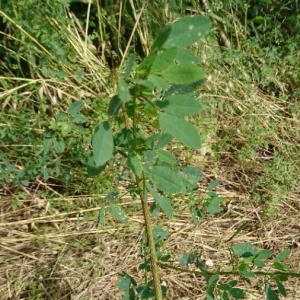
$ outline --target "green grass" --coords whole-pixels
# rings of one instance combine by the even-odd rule
[[[127,58],[122,56],[128,45],[128,53],[135,52],[141,59],[150,48],[147,44],[167,19],[161,4],[145,2],[145,10],[139,22],[132,12],[132,1],[125,1],[127,6],[122,8],[122,27],[102,11],[102,37],[97,27],[96,12],[98,7],[92,7],[88,35],[86,36],[87,5],[81,4],[82,16],[68,27],[64,20],[66,11],[53,7],[47,21],[39,20],[37,30],[30,26],[18,29],[23,14],[21,8],[15,7],[6,10],[0,6],[1,16],[9,15],[13,22],[0,27],[0,54],[6,53],[0,61],[0,105],[0,147],[1,245],[0,292],[1,297],[13,296],[19,299],[66,299],[70,294],[76,299],[89,299],[91,292],[96,299],[103,291],[107,298],[115,292],[117,299],[122,299],[117,287],[118,276],[123,271],[142,276],[136,268],[142,231],[141,215],[137,204],[127,195],[120,200],[129,217],[130,228],[120,225],[108,214],[105,226],[97,229],[95,225],[101,204],[106,194],[117,187],[122,191],[128,180],[122,166],[122,161],[117,161],[97,177],[87,178],[86,164],[91,152],[90,140],[96,124],[106,119],[106,111],[109,99],[116,91],[115,81],[109,65],[112,57],[117,63]],[[206,259],[213,259],[216,265],[223,267],[230,264],[226,241],[234,232],[240,223],[246,220],[252,224],[246,236],[238,236],[233,242],[250,241],[273,249],[278,253],[285,248],[294,247],[290,261],[296,272],[300,270],[299,262],[291,260],[299,255],[296,226],[299,218],[300,131],[299,80],[300,61],[298,47],[300,41],[299,14],[293,13],[298,10],[279,5],[248,8],[239,7],[238,2],[211,4],[212,11],[200,9],[217,21],[206,41],[193,47],[194,52],[200,57],[208,79],[198,92],[204,110],[194,121],[203,136],[203,148],[198,152],[189,153],[184,148],[174,145],[174,152],[185,162],[190,162],[203,170],[205,179],[198,195],[201,199],[205,183],[217,178],[222,182],[218,192],[228,199],[223,213],[203,223],[201,231],[196,230],[187,211],[188,206],[184,199],[176,199],[176,217],[172,222],[159,218],[165,228],[171,228],[172,234],[163,247],[179,259],[188,250],[200,248]],[[187,295],[201,295],[202,281],[163,271],[173,299]],[[81,113],[87,119],[82,123],[57,119],[59,112],[67,113],[70,106],[75,100],[85,100],[85,105]],[[198,9],[194,0],[186,11],[184,8],[169,10],[169,19]],[[255,282],[252,287],[246,286],[249,294],[261,299],[261,282]],[[54,141],[46,152],[45,144],[51,130],[51,138],[64,142],[63,152]],[[228,48],[220,46],[219,38],[222,30],[232,47]],[[287,286],[296,299],[299,281],[291,281]],[[108,42],[113,34],[119,37],[115,44],[110,47]],[[136,22],[137,26],[131,43],[127,42]],[[263,20],[256,23],[261,15],[260,11],[264,11]],[[60,47],[52,45],[57,37]],[[66,135],[65,126],[70,126],[71,130]]]

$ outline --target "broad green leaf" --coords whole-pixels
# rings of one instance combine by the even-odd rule
[[[94,157],[92,156],[90,157],[89,158],[87,164],[87,168],[88,176],[95,176],[99,174],[104,170],[106,165],[105,164],[101,166],[96,166],[94,159]]]
[[[198,96],[197,90],[199,86],[203,84],[205,81],[205,79],[203,79],[193,83],[185,85],[176,84],[171,86],[167,91],[165,94],[165,98],[166,97],[173,95],[191,95],[195,94],[195,96]]]
[[[241,289],[237,288],[233,288],[229,290],[228,289],[228,293],[235,299],[243,299],[245,295],[244,296],[244,291]]]
[[[209,286],[213,286],[217,283],[219,279],[219,275],[216,274],[216,275],[211,276],[209,279],[208,284]]]
[[[171,83],[174,84],[184,85],[193,83],[205,79],[205,74],[203,70],[199,67],[195,65],[185,64],[180,64],[178,65],[173,65],[161,72],[161,76],[166,80]]]
[[[150,193],[153,197],[158,205],[166,215],[169,219],[173,218],[172,202],[169,198],[165,197],[160,194],[148,183],[146,183],[147,188]]]
[[[121,100],[121,101],[128,102],[131,100],[131,96],[127,85],[125,81],[121,76],[119,79],[119,82],[118,95]]]
[[[274,260],[275,262],[279,262],[287,258],[290,254],[290,250],[284,249],[286,250],[284,250],[279,254],[278,254]]]
[[[116,219],[124,224],[127,224],[128,222],[128,220],[127,220],[125,212],[117,205],[114,203],[110,203],[110,208],[113,215]]]
[[[84,106],[84,101],[80,100],[78,101],[76,101],[71,104],[68,110],[68,112],[70,115],[74,115],[79,113],[82,109]]]
[[[129,289],[131,285],[131,281],[130,277],[126,276],[122,277],[119,281],[118,286],[120,290],[125,291]]]
[[[146,75],[148,75],[150,71],[152,65],[156,58],[158,51],[158,49],[156,49],[152,48],[152,49],[148,56],[141,62],[136,70],[137,74],[140,74],[141,76]]]
[[[164,147],[172,141],[173,137],[169,134],[163,134],[157,133],[159,134],[154,134],[147,138],[146,143],[149,146],[153,149],[156,148],[162,148]]]
[[[182,118],[165,113],[160,113],[159,118],[159,126],[161,130],[166,132],[170,134],[181,142],[187,146],[195,149],[199,149],[201,147],[201,143],[200,136],[196,128],[190,123],[184,119]]]
[[[194,55],[194,53],[186,49],[179,49],[179,50],[175,59],[176,62],[180,64],[198,64],[200,61],[200,59]]]
[[[200,39],[209,32],[211,24],[209,19],[202,16],[188,16],[179,19],[176,21],[165,26],[159,34],[156,40],[154,41],[153,48],[163,48],[168,49],[173,47],[184,48],[191,45]]]
[[[154,61],[153,62],[149,72],[151,74],[159,74],[171,66],[175,64],[175,59],[177,55],[178,51],[178,48],[172,48],[168,49],[163,49],[158,51]]]
[[[233,246],[232,249],[236,255],[244,257],[253,256],[257,255],[258,251],[257,248],[250,243],[241,243]]]
[[[154,166],[150,168],[145,170],[145,176],[151,180],[155,187],[163,191],[163,192],[172,194],[175,193],[185,193],[185,188],[183,184],[180,176],[173,171],[168,167],[162,166]]]
[[[206,209],[209,214],[215,214],[220,212],[224,209],[219,205],[226,200],[224,197],[213,197],[206,201]]]
[[[260,268],[262,268],[266,266],[266,265],[262,260],[254,259],[253,262],[254,265]]]
[[[280,300],[276,293],[275,292],[271,287],[269,284],[266,284],[265,286],[266,300]]]
[[[112,115],[116,115],[118,112],[121,106],[121,100],[118,95],[116,95],[112,97],[109,104],[108,110],[108,114],[112,116]]]
[[[219,180],[213,180],[212,183],[211,181],[207,187],[207,190],[211,190],[218,186],[219,184]]]
[[[149,72],[152,74],[158,74],[166,69],[172,65],[174,65],[174,61],[176,57],[178,52],[178,48],[172,48],[168,49],[163,49],[158,51],[156,56],[155,59],[152,64]]]
[[[270,250],[264,249],[260,251],[259,252],[256,257],[256,259],[261,260],[265,260],[271,257],[272,256],[272,252]]]
[[[156,152],[158,156],[158,158],[160,161],[169,165],[174,165],[177,161],[175,157],[168,151],[161,149],[157,149]]]
[[[163,90],[165,90],[168,86],[168,84],[164,78],[151,74],[148,77],[148,81],[150,81],[153,85],[154,89],[155,87]]]
[[[76,123],[83,123],[87,121],[87,117],[83,116],[85,115],[79,114],[74,114],[70,116],[70,121]]]
[[[132,53],[131,53],[126,63],[125,70],[125,78],[128,78],[129,77],[135,63],[136,57],[136,55]]]
[[[109,123],[105,121],[101,123],[97,126],[92,139],[93,155],[96,166],[101,166],[108,162],[112,155],[114,146],[112,133],[111,130]]]
[[[164,111],[168,113],[169,114],[174,115],[179,117],[190,116],[194,115],[200,112],[201,110],[201,106],[199,102],[195,99],[191,97],[184,95],[173,95],[175,96],[170,96],[161,101],[156,101],[155,104]]]
[[[58,154],[63,153],[65,148],[65,144],[63,140],[60,140],[55,138],[54,140],[53,138],[53,142],[55,150]]]
[[[138,154],[134,153],[133,153],[129,155],[127,159],[127,164],[131,170],[132,170],[134,174],[138,176],[141,175],[143,169],[142,167],[141,160]]]

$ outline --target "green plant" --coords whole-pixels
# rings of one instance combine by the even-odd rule
[[[143,246],[144,262],[140,267],[145,273],[145,284],[139,284],[128,274],[124,273],[118,287],[125,292],[124,299],[162,299],[166,294],[166,287],[161,286],[159,266],[174,268],[169,262],[170,255],[159,252],[159,245],[164,241],[168,234],[161,226],[153,227],[151,216],[155,216],[160,209],[168,218],[173,218],[172,199],[179,195],[190,200],[191,204],[190,209],[195,222],[207,215],[221,212],[220,203],[225,200],[212,191],[219,184],[217,180],[210,183],[207,189],[208,200],[197,201],[194,192],[202,175],[196,167],[179,165],[177,158],[167,149],[174,138],[188,147],[195,149],[201,148],[200,134],[187,118],[200,112],[201,107],[192,92],[204,81],[204,73],[198,65],[200,60],[186,49],[207,33],[210,27],[209,20],[201,16],[182,18],[164,27],[154,42],[150,54],[137,66],[134,55],[130,55],[125,68],[125,74],[117,78],[118,94],[111,98],[108,109],[109,118],[97,126],[92,138],[93,156],[89,159],[88,172],[96,175],[115,159],[122,157],[126,162],[126,168],[131,171],[131,179],[127,189],[134,199],[139,198],[142,206],[146,232]],[[202,261],[197,255],[185,256],[181,261],[182,267],[195,261],[200,269],[197,274],[205,277],[207,282],[207,299],[215,299],[215,295],[220,295],[223,300],[232,298],[241,299],[245,293],[236,286],[238,282],[234,281],[224,284],[218,284],[220,274],[239,274],[244,277],[250,277],[251,266],[264,267],[263,261],[271,256],[270,251],[264,250],[248,249],[250,245],[237,245],[232,248],[234,253],[246,258],[237,266],[238,271],[212,273],[207,271]],[[116,192],[108,194],[100,210],[98,224],[103,223],[107,203],[111,212],[118,221],[127,223],[126,213],[117,203],[121,196]],[[266,284],[267,296],[274,293],[270,286]],[[147,200],[150,194],[154,199],[154,205]],[[276,277],[279,286],[284,278]],[[152,278],[148,279],[147,274],[151,270]],[[282,272],[290,271],[283,267]],[[272,276],[278,274],[270,272]],[[280,292],[284,295],[284,288]],[[182,272],[186,271],[178,268]]]

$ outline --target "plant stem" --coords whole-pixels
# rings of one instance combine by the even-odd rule
[[[143,212],[145,223],[146,232],[148,244],[150,252],[151,270],[152,270],[154,286],[155,294],[155,299],[157,300],[161,300],[163,299],[161,287],[159,269],[157,261],[155,245],[151,223],[151,220],[149,208],[147,201],[145,201],[144,196],[146,191],[145,188],[145,184],[144,180],[139,180],[142,185],[142,190],[140,196]]]

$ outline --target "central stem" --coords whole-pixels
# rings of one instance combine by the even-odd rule
[[[140,193],[140,198],[142,206],[144,218],[147,241],[149,247],[150,253],[151,271],[152,271],[154,287],[155,295],[155,300],[162,300],[163,298],[161,287],[159,271],[159,267],[157,261],[155,245],[152,228],[149,205],[146,200],[146,188],[145,184],[144,173],[141,177],[136,175],[136,184]],[[137,143],[136,144],[137,134],[137,120],[136,107],[137,109],[136,100],[135,96],[133,100],[134,110],[132,126],[134,145],[134,151],[136,151]]]

